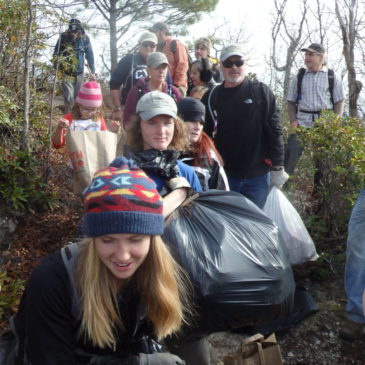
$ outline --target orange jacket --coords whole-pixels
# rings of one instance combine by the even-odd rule
[[[171,52],[171,42],[175,39],[170,36],[167,39],[162,51],[165,53],[169,63],[169,70],[174,86],[182,86],[187,88],[188,84],[187,74],[189,67],[188,57],[188,53],[186,48],[184,44],[180,41],[176,39],[176,52]]]

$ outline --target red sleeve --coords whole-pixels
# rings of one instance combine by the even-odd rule
[[[62,133],[61,134],[59,143],[57,143],[52,137],[52,143],[54,148],[58,149],[64,146],[65,144],[65,129],[62,129]],[[71,113],[69,113],[65,115],[64,114],[63,118],[68,120],[70,126],[72,121],[72,117]]]
[[[100,130],[107,130],[107,128],[105,120],[103,117],[101,117],[100,122],[101,123]]]

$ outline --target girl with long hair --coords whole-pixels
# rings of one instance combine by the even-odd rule
[[[189,295],[183,273],[160,237],[163,231],[163,203],[153,181],[131,161],[124,158],[118,158],[107,168],[97,171],[90,186],[84,191],[84,212],[83,219],[86,238],[80,243],[70,245],[44,259],[33,271],[14,322],[19,333],[25,333],[25,355],[28,362],[17,362],[21,364],[97,364],[101,365],[154,364],[184,364],[180,359],[170,353],[162,353],[157,341],[177,331],[186,320],[187,308],[183,302]]]
[[[136,110],[137,114],[132,121],[131,127],[128,132],[126,143],[127,147],[126,156],[132,159],[154,180],[161,195],[164,196],[164,215],[168,215],[184,201],[188,193],[191,189],[198,192],[202,191],[200,183],[193,169],[178,159],[181,152],[187,150],[189,143],[187,132],[184,124],[181,119],[177,116],[177,107],[175,101],[168,95],[159,91],[152,91],[142,96],[137,105]]]
[[[193,167],[200,181],[203,190],[215,189],[224,190],[229,190],[227,177],[223,168],[223,161],[213,142],[207,134],[203,130],[205,119],[205,106],[201,101],[191,97],[187,97],[178,102],[178,114],[184,121],[187,127],[189,136],[190,148],[189,152],[182,156],[182,161]]]

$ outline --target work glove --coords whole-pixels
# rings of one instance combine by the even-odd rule
[[[283,167],[277,167],[279,168],[275,168],[270,171],[270,185],[273,185],[280,189],[285,183],[288,180],[289,176],[285,171]]]
[[[185,177],[174,177],[174,178],[167,180],[165,180],[165,184],[172,190],[175,190],[181,188],[191,188],[191,187],[189,183]]]
[[[185,362],[175,355],[168,353],[163,353],[145,354],[141,353],[138,355],[138,359],[136,363],[133,363],[133,365],[185,365]]]
[[[158,353],[148,354],[140,353],[137,355],[130,355],[125,358],[118,358],[111,356],[96,356],[91,359],[88,363],[88,365],[185,365],[185,362],[178,357],[172,354],[168,353]]]

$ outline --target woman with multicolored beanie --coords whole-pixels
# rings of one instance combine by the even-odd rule
[[[68,130],[74,131],[87,130],[102,131],[107,129],[107,127],[103,115],[101,107],[102,107],[102,95],[100,85],[94,81],[88,81],[82,85],[77,95],[76,102],[71,111],[59,120],[55,131],[52,140],[53,147],[57,149],[63,147],[65,144],[65,136]],[[117,133],[119,129],[120,123],[117,121],[111,121],[108,125],[108,129],[113,132]]]
[[[179,160],[180,153],[189,149],[189,139],[186,127],[183,122],[177,114],[177,107],[175,101],[167,94],[157,91],[152,91],[142,96],[136,107],[137,114],[133,121],[127,136],[127,144],[130,149],[127,155],[131,158],[156,182],[157,188],[163,197],[164,216],[167,216],[180,206],[181,204],[192,191],[201,192],[202,188],[198,178],[192,167]],[[187,365],[210,365],[209,345],[205,338],[196,337],[191,339],[168,338],[166,342],[170,350],[185,360]],[[188,232],[181,232],[181,234],[188,234]]]
[[[162,351],[157,341],[177,331],[186,320],[187,308],[183,303],[189,296],[179,267],[160,237],[163,231],[163,203],[153,181],[130,160],[118,158],[118,168],[113,166],[97,171],[90,186],[84,191],[84,228],[87,237],[82,242],[65,246],[62,250],[47,257],[35,268],[30,278],[17,315],[12,322],[20,344],[16,364],[41,364],[54,365],[58,364],[141,365],[181,365],[185,363],[177,357]]]

